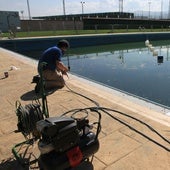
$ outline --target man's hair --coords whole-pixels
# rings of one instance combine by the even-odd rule
[[[64,47],[69,48],[70,46],[68,41],[63,39],[64,40],[60,40],[57,45],[59,48]]]

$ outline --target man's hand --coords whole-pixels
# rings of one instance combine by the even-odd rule
[[[66,71],[61,71],[62,75],[66,75],[69,79],[68,75]]]
[[[56,69],[61,71],[62,72],[68,72],[69,70],[62,62],[58,61],[56,63]]]

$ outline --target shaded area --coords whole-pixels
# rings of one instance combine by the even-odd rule
[[[6,160],[3,160],[0,164],[0,170],[23,170],[23,167],[13,158],[10,158]],[[26,168],[24,169],[25,170],[26,170]],[[27,169],[29,170],[28,167]]]
[[[24,165],[23,165],[12,157],[6,160],[3,160],[0,164],[0,170],[23,170],[38,169],[36,170],[40,169],[38,165],[38,161],[36,160],[32,161],[34,163],[30,164],[32,163],[28,161],[30,161],[29,159],[24,159],[22,160],[28,163]],[[83,162],[78,166],[75,168],[69,169],[72,170],[94,170],[94,168],[92,162],[86,161]]]
[[[38,94],[34,92],[36,91],[32,90],[30,91],[29,91],[24,94],[20,97],[22,99],[20,100],[27,101],[37,99],[43,98],[42,97],[42,96],[39,92]],[[47,90],[45,92],[46,96],[53,94],[54,92],[58,90],[56,87],[55,89]]]

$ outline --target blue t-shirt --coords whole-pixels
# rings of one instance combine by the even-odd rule
[[[39,60],[38,67],[38,72],[40,69],[40,63],[42,62],[46,62],[47,64],[48,65],[42,68],[47,69],[54,71],[55,71],[56,67],[56,61],[61,61],[61,58],[63,54],[62,55],[62,50],[56,46],[52,47],[51,47],[44,51],[42,55]]]

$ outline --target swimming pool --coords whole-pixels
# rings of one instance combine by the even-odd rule
[[[128,43],[118,44],[114,44],[98,46],[92,46],[77,48],[69,49],[69,50],[63,59],[63,61],[66,65],[70,65],[71,69],[71,73],[78,75],[82,77],[101,84],[124,92],[138,97],[147,100],[163,105],[170,107],[170,54],[169,50],[170,46],[170,41],[165,40],[163,41],[154,41],[149,43],[152,44],[152,48],[145,45],[145,42]],[[44,49],[40,51],[35,51],[23,52],[21,53],[32,58],[38,58]]]

